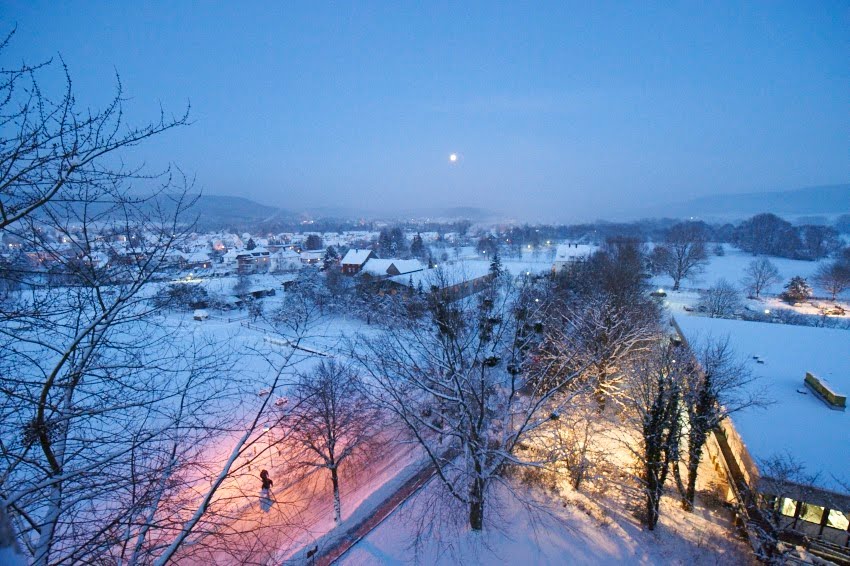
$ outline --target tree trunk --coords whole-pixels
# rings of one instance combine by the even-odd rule
[[[595,393],[594,391],[597,404],[598,413],[601,414],[605,411],[608,396],[605,390],[605,383],[607,376],[607,368],[604,367],[597,370]]]
[[[691,436],[689,444],[688,473],[688,479],[685,500],[683,504],[684,509],[688,511],[692,511],[694,507],[695,493],[695,489],[699,465],[701,458],[702,450],[707,438],[707,434],[701,431],[696,431]]]
[[[647,495],[647,524],[648,530],[653,531],[659,518],[659,502],[657,494],[653,488],[649,488]]]
[[[341,506],[338,471],[336,466],[330,468],[333,489],[334,509],[334,522],[338,525],[341,521]]]
[[[473,482],[470,495],[470,513],[469,517],[471,530],[478,531],[483,530],[484,504],[484,481],[481,477],[476,477]]]
[[[659,484],[658,479],[653,468],[652,464],[647,464],[647,507],[646,511],[647,515],[646,519],[648,530],[654,530],[659,518],[659,510],[661,490]]]

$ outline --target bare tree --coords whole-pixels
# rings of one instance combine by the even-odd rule
[[[632,238],[608,239],[602,250],[591,257],[589,261],[578,266],[569,275],[555,274],[550,290],[553,306],[550,310],[546,347],[553,356],[574,360],[576,367],[583,367],[583,381],[593,385],[600,409],[604,409],[607,399],[617,396],[623,363],[629,357],[650,346],[655,336],[659,315],[658,305],[646,295],[645,253],[641,244]]]
[[[267,412],[269,396],[241,408],[224,401],[242,398],[253,386],[234,374],[223,347],[184,331],[177,320],[162,315],[154,300],[158,275],[190,227],[182,220],[191,204],[191,181],[167,171],[155,175],[122,166],[125,150],[188,122],[186,114],[130,129],[124,123],[122,87],[102,112],[78,108],[64,64],[58,68],[67,83],[57,99],[41,88],[42,77],[57,65],[48,64],[4,70],[0,91],[0,236],[20,242],[32,260],[14,276],[22,285],[3,296],[0,306],[0,412],[0,510],[0,532],[11,532],[32,564],[108,562],[134,563],[168,562],[197,530],[213,531],[210,513],[218,504],[216,494],[256,439],[256,426]],[[206,458],[202,450],[216,434],[235,434],[234,448],[224,462]],[[281,379],[278,371],[268,387],[273,394]],[[147,192],[131,189],[131,182],[150,188]],[[284,367],[292,349],[276,367]],[[233,419],[234,407],[243,418]]]
[[[553,338],[545,343],[550,356],[572,361],[576,370],[581,369],[583,379],[593,387],[600,410],[604,409],[608,399],[618,398],[621,387],[623,365],[628,359],[643,350],[651,347],[657,332],[658,310],[650,301],[619,303],[614,296],[606,293],[599,293],[567,302],[552,311],[549,336]]]
[[[247,300],[253,283],[251,276],[245,273],[238,273],[236,281],[232,289],[232,294],[243,301]]]
[[[556,473],[566,473],[569,477],[574,490],[580,490],[586,480],[592,478],[594,469],[602,458],[604,452],[594,442],[601,429],[600,420],[595,397],[588,391],[573,395],[569,411],[563,414],[557,414],[548,424],[535,431],[532,444],[546,454],[542,459],[550,463]]]
[[[767,258],[758,258],[750,262],[745,270],[745,276],[742,281],[746,289],[748,289],[752,297],[759,298],[761,293],[768,287],[781,281],[779,272],[775,265]]]
[[[27,286],[5,296],[0,311],[0,386],[6,397],[0,408],[5,428],[0,446],[0,501],[26,554],[34,564],[91,560],[118,542],[122,528],[143,515],[142,506],[157,497],[176,462],[188,454],[187,445],[205,435],[200,419],[202,399],[220,390],[210,379],[209,368],[191,354],[204,352],[206,345],[199,343],[177,352],[168,339],[169,329],[159,323],[143,293],[186,228],[177,221],[193,201],[187,195],[192,183],[175,184],[169,171],[151,176],[139,168],[125,168],[118,157],[127,149],[189,122],[187,113],[171,119],[162,113],[157,121],[138,127],[126,127],[120,80],[114,97],[103,110],[95,112],[77,105],[66,66],[57,68],[66,85],[55,99],[40,87],[45,75],[58,66],[50,62],[3,69],[0,96],[0,232],[20,242],[33,261],[19,276]],[[130,180],[151,186],[147,196],[129,192]],[[183,438],[175,445],[173,433],[182,428]],[[0,46],[4,53],[11,35]]]
[[[709,337],[691,344],[691,352],[682,351],[678,354],[684,363],[683,378],[682,407],[687,417],[688,426],[685,435],[687,443],[686,482],[682,495],[684,509],[693,510],[698,470],[704,447],[710,433],[714,430],[730,415],[743,409],[763,406],[769,403],[762,392],[756,388],[755,379],[743,361],[736,355],[728,337],[719,338]],[[678,463],[674,469],[678,481]]]
[[[340,493],[339,469],[342,464],[370,451],[376,432],[380,430],[382,421],[381,414],[363,393],[361,379],[352,369],[331,360],[321,362],[314,371],[301,375],[295,388],[296,408],[290,412],[289,418],[292,429],[291,439],[300,444],[317,459],[304,460],[303,465],[327,469],[330,474],[333,494],[335,523],[340,523],[342,515]]]
[[[699,310],[706,312],[711,318],[729,316],[735,313],[741,306],[741,299],[740,294],[736,288],[729,282],[725,279],[721,278],[711,287],[704,291],[700,292],[700,297],[698,303]]]
[[[666,340],[660,340],[656,347],[637,358],[627,370],[627,393],[624,398],[627,410],[627,419],[636,438],[629,436],[625,443],[639,464],[638,476],[645,496],[645,514],[643,518],[649,530],[654,529],[660,516],[660,503],[670,466],[676,459],[680,432],[679,405],[681,397],[681,379],[679,362],[676,358],[675,346]]]
[[[817,271],[813,279],[815,283],[829,292],[831,296],[831,300],[835,301],[837,296],[850,287],[850,267],[838,262],[834,262],[828,264],[822,265]]]
[[[188,110],[178,117],[168,117],[163,111],[158,120],[138,127],[127,128],[123,121],[125,99],[120,80],[116,80],[117,90],[110,103],[98,113],[78,107],[67,67],[60,59],[58,71],[64,75],[64,89],[54,99],[40,87],[41,76],[58,66],[52,61],[31,65],[24,64],[0,70],[0,109],[2,132],[0,139],[0,230],[29,216],[51,201],[75,199],[80,189],[94,183],[104,187],[122,180],[148,176],[139,169],[117,169],[105,163],[117,163],[111,156],[167,131],[188,124]],[[0,54],[4,54],[14,31],[0,43]]]
[[[540,321],[544,320],[541,302],[527,278],[514,284],[503,275],[480,294],[460,299],[438,289],[450,289],[450,281],[435,281],[429,304],[429,315],[421,319],[401,321],[378,337],[362,341],[351,353],[373,382],[372,397],[399,418],[428,455],[447,494],[464,509],[471,529],[483,530],[490,486],[501,479],[506,466],[532,464],[516,454],[519,444],[532,432],[547,422],[568,403],[567,386],[578,376],[561,365],[563,372],[547,381],[528,379],[530,354],[539,340]]]
[[[673,290],[678,290],[683,279],[691,278],[702,271],[708,260],[704,230],[700,224],[691,222],[685,222],[673,226],[669,231],[663,243],[656,247],[656,263],[674,280]]]

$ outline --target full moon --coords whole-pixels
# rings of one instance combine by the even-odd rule
[[[449,161],[454,163],[455,162],[458,160],[458,157],[456,153],[452,153],[449,157]]]

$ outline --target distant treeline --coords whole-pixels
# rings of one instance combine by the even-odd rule
[[[623,223],[602,222],[574,225],[529,225],[508,227],[497,231],[498,240],[510,247],[536,247],[550,241],[561,241],[566,240],[599,244],[607,240],[627,238],[643,242],[663,242],[675,226],[687,225],[697,238],[706,242],[729,243],[754,254],[762,254],[795,259],[816,260],[827,257],[842,248],[840,233],[850,234],[850,215],[842,215],[833,226],[809,224],[795,225],[773,214],[763,213],[752,217],[738,224],[712,224],[701,221],[679,221],[671,219],[654,219]]]
[[[535,225],[498,225],[494,227],[475,227],[467,220],[444,222],[425,222],[417,221],[399,222],[388,228],[385,222],[332,219],[318,219],[310,223],[274,222],[252,227],[256,231],[269,234],[283,232],[322,233],[364,230],[387,234],[395,230],[395,247],[404,247],[399,233],[435,232],[439,235],[452,234],[468,239],[468,243],[473,243],[486,236],[496,248],[517,249],[537,248],[555,242],[568,241],[600,244],[608,240],[625,238],[643,242],[663,242],[674,227],[684,224],[703,241],[732,244],[748,252],[795,259],[816,260],[827,257],[842,248],[841,233],[850,234],[850,214],[841,215],[833,225],[811,224],[793,224],[774,214],[762,213],[738,223],[710,223],[694,220],[684,221],[666,218],[617,223],[601,221],[590,223],[566,225],[545,224]],[[364,246],[374,245],[384,251],[393,248],[385,235],[383,242],[362,242]]]

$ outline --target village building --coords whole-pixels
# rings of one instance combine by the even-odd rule
[[[427,267],[418,260],[384,259],[372,258],[367,260],[361,269],[363,273],[374,278],[384,278],[391,277],[418,272],[423,270]]]
[[[373,251],[369,249],[362,249],[354,248],[348,250],[341,262],[341,270],[343,274],[349,275],[353,275],[359,272],[367,261],[375,257]]]
[[[694,342],[707,337],[728,337],[737,354],[745,359],[756,380],[747,386],[767,403],[760,407],[747,407],[725,420],[708,448],[713,460],[723,460],[723,467],[730,475],[730,486],[744,486],[737,491],[744,498],[748,492],[757,494],[759,505],[780,514],[782,528],[802,540],[816,540],[846,548],[850,545],[850,415],[846,408],[846,396],[850,391],[850,341],[846,330],[796,326],[682,315],[672,322],[683,342]],[[776,461],[803,467],[803,475],[783,476]]]
[[[483,290],[493,277],[489,264],[482,262],[470,262],[468,263],[452,263],[433,268],[425,269],[410,273],[397,275],[389,278],[386,283],[398,290],[431,292],[444,293],[454,301],[471,295]]]
[[[555,256],[552,269],[555,272],[570,268],[576,264],[585,261],[597,250],[596,246],[588,244],[570,243],[565,243],[558,245]]]
[[[200,270],[212,268],[212,260],[208,251],[206,250],[196,250],[191,252],[181,254],[181,269],[188,270]]]
[[[244,274],[265,273],[269,271],[271,260],[269,251],[264,248],[258,247],[252,250],[245,250],[236,254],[237,268],[237,273]]]
[[[301,259],[299,253],[285,246],[281,246],[277,251],[271,253],[271,259],[270,270],[273,272],[277,272],[300,268],[301,266]]]
[[[319,264],[323,261],[326,251],[324,250],[306,250],[300,252],[300,260],[302,264],[311,265]]]

